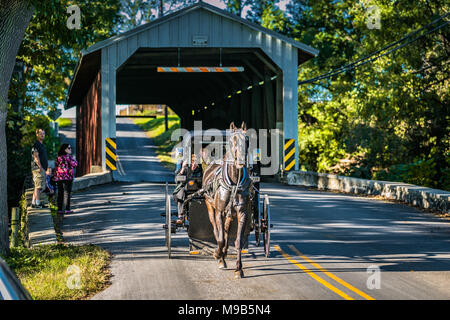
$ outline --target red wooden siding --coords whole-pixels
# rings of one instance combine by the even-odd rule
[[[90,173],[91,166],[102,166],[102,156],[101,152],[102,148],[101,123],[101,79],[100,72],[98,72],[92,83],[89,90],[84,98],[81,106],[77,106],[76,141],[76,156],[79,163],[76,176],[81,176]]]

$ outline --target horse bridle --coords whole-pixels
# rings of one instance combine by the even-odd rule
[[[231,205],[232,205],[234,201],[241,182],[241,170],[239,170],[237,183],[236,184],[231,186],[232,190],[231,189],[231,194],[227,207],[226,206],[227,217],[231,217]],[[247,152],[246,143],[247,143],[245,134],[240,130],[237,131],[233,132],[232,132],[229,139],[228,143],[231,144],[232,139],[237,136],[239,140],[244,143],[244,162],[247,156]],[[230,163],[234,163],[236,157],[234,157],[233,151],[233,147],[234,146],[230,145],[229,149],[229,153],[231,153],[231,158],[230,160],[228,155],[225,157],[224,166],[222,170],[226,170],[225,162]],[[244,166],[245,168],[245,163]]]
[[[228,150],[227,155],[225,158],[225,162],[234,162],[236,158],[233,153],[233,147],[231,144],[232,139],[237,136],[239,141],[244,144],[243,149],[244,147],[244,162],[247,156],[247,142],[246,135],[240,130],[238,130],[231,133],[228,141],[229,147],[229,152]],[[230,159],[229,155],[232,155],[231,159]]]

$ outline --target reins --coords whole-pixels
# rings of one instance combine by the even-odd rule
[[[232,218],[231,208],[236,198],[237,193],[239,189],[243,184],[245,176],[245,171],[243,176],[241,178],[241,170],[238,169],[238,178],[236,184],[233,184],[228,174],[228,164],[234,164],[235,160],[233,156],[229,157],[229,151],[223,161],[221,169],[222,173],[222,177],[214,177],[213,180],[218,178],[220,186],[228,190],[232,190],[226,206],[225,210],[227,217]],[[200,196],[206,193],[205,186],[204,184],[201,189],[187,197],[182,205],[184,206],[188,205],[186,203],[191,201],[193,197]],[[242,170],[243,172],[245,169],[245,165]]]
[[[226,207],[227,213],[227,217],[231,217],[232,216],[231,211],[231,206],[234,202],[237,192],[238,189],[240,185],[241,175],[241,170],[238,170],[238,177],[237,184],[232,186],[231,196],[228,203]],[[224,170],[223,168],[222,170]]]

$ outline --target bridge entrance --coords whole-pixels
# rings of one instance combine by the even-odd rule
[[[101,165],[106,169],[106,138],[116,138],[116,104],[166,104],[181,118],[181,127],[191,131],[194,127],[194,121],[202,121],[202,129],[227,129],[232,120],[237,124],[245,121],[248,128],[273,130],[277,129],[281,133],[277,160],[287,170],[298,169],[298,119],[298,100],[297,95],[298,65],[317,55],[317,50],[203,2],[193,5],[96,44],[86,50],[79,62],[69,90],[66,108],[77,106],[77,156],[80,161],[80,174],[89,173],[91,165]],[[289,152],[289,162],[285,162],[285,145]]]

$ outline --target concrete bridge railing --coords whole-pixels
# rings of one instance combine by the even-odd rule
[[[306,171],[293,171],[288,173],[286,179],[288,184],[293,185],[297,185],[316,188],[320,190],[332,190],[349,193],[381,196],[391,200],[397,200],[425,209],[430,209],[442,213],[449,213],[450,209],[450,192],[403,183],[362,179],[358,178],[347,177],[331,174],[321,173]]]

